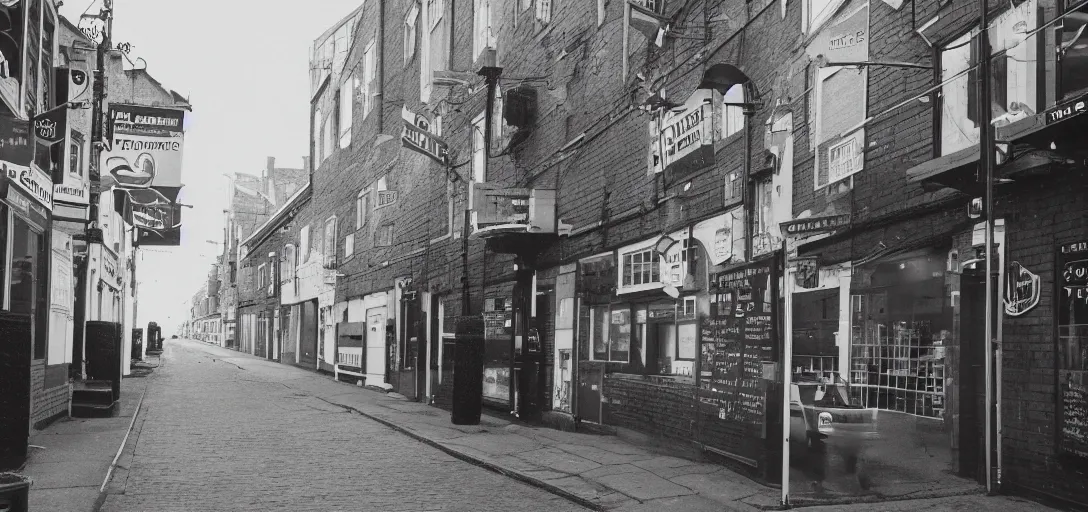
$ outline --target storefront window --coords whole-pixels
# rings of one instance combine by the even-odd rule
[[[631,360],[632,322],[630,307],[608,306],[599,306],[591,308],[591,336],[594,360],[626,363]]]
[[[34,359],[45,358],[47,314],[47,292],[44,288],[47,282],[48,265],[42,265],[46,260],[44,256],[44,236],[19,217],[13,216],[10,243],[10,266],[11,272],[9,289],[10,311],[14,313],[32,314],[36,310],[41,312],[35,320]]]

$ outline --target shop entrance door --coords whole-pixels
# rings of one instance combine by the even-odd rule
[[[961,476],[973,478],[981,483],[985,481],[984,455],[985,415],[985,313],[986,289],[984,275],[979,272],[965,272],[961,277],[961,292],[960,335],[961,345],[959,370],[960,374],[959,413],[959,472]]]
[[[301,304],[301,325],[299,355],[299,362],[308,368],[315,369],[316,365],[317,339],[317,305],[316,301],[309,301]]]
[[[577,414],[583,420],[599,424],[601,423],[601,396],[602,374],[600,368],[584,368],[579,370],[578,409]]]

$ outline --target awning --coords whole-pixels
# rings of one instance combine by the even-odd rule
[[[976,181],[974,172],[980,159],[980,151],[978,145],[974,145],[957,152],[926,161],[907,170],[908,183],[936,184],[961,190]]]

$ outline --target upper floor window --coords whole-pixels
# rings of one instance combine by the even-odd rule
[[[281,276],[283,282],[287,282],[295,277],[295,268],[297,264],[295,245],[291,244],[287,244],[284,248]]]
[[[745,119],[744,112],[744,107],[739,105],[731,105],[745,102],[744,86],[740,85],[735,85],[729,89],[723,97],[722,122],[722,137],[725,138],[739,132],[744,126]]]
[[[995,125],[1004,125],[1035,114],[1039,106],[1038,72],[1039,40],[1034,35],[1025,39],[1023,34],[1037,26],[1038,11],[1034,0],[1029,0],[995,17],[988,35],[994,56],[991,65],[991,95],[990,114]],[[939,149],[942,156],[977,145],[979,141],[979,102],[977,86],[978,74],[975,68],[979,56],[978,29],[973,29],[940,48],[941,81],[946,83],[942,86],[938,103],[941,115]]]
[[[624,287],[661,283],[660,270],[660,256],[651,246],[624,254],[621,259],[621,282]]]
[[[269,285],[268,273],[268,269],[267,265],[262,263],[258,266],[257,273],[257,285],[258,289],[262,289]]]
[[[365,48],[362,61],[363,65],[363,75],[361,96],[362,106],[362,114],[364,118],[369,115],[375,105],[375,97],[377,92],[376,75],[376,65],[375,44],[372,40]]]
[[[550,23],[552,14],[552,0],[536,0],[536,19],[541,23],[545,24]]]
[[[424,0],[426,5],[424,13],[424,29],[421,46],[421,68],[420,73],[421,87],[420,91],[421,101],[428,102],[432,88],[435,70],[443,70],[447,68],[449,55],[447,49],[448,42],[447,31],[447,23],[444,16],[444,0]]]
[[[485,128],[486,118],[485,113],[481,113],[472,121],[472,164],[473,180],[477,182],[482,182],[486,181],[485,170],[486,172],[486,153]]]
[[[473,54],[474,58],[478,59],[484,50],[488,48],[495,48],[496,42],[496,38],[492,24],[492,0],[474,0]]]
[[[336,217],[332,216],[325,221],[324,232],[323,265],[327,268],[331,268],[335,265],[337,232]]]
[[[352,42],[355,20],[353,19],[340,26],[336,31],[333,37],[334,43],[334,55],[332,65],[332,71],[337,74],[342,70],[349,50]]]
[[[331,156],[334,150],[334,145],[336,140],[335,133],[335,111],[329,114],[324,121],[323,127],[322,140],[323,149],[322,154],[322,160],[326,159]]]
[[[299,257],[300,263],[304,264],[309,261],[310,253],[310,226],[308,225],[303,227],[300,233]]]
[[[74,130],[71,133],[71,140],[69,148],[69,167],[68,172],[75,176],[83,176],[83,144],[84,140],[83,135]]]
[[[361,229],[366,223],[368,219],[368,214],[370,210],[370,201],[371,189],[366,189],[359,192],[356,199],[356,230]]]
[[[1088,29],[1088,5],[1082,4],[1075,14],[1071,14],[1062,20],[1060,33],[1061,43],[1058,49],[1058,57],[1060,80],[1059,101],[1072,99],[1088,92],[1088,41]],[[1077,3],[1067,0],[1066,5]]]
[[[345,148],[350,147],[351,139],[353,95],[354,75],[343,83],[339,92],[338,127],[339,125],[339,148]]]
[[[322,153],[323,153],[322,136],[322,114],[320,109],[315,109],[313,120],[313,143],[316,163],[314,167],[319,167],[321,163],[324,159]]]
[[[415,54],[417,36],[416,23],[419,13],[419,8],[414,2],[407,12],[405,17],[403,30],[404,34],[403,46],[404,62],[406,64],[412,60]]]
[[[825,23],[831,19],[833,15],[844,2],[846,0],[803,0],[804,20],[803,20],[807,27],[806,33],[812,33],[822,27]]]
[[[352,257],[354,253],[354,247],[355,233],[349,233],[344,240],[344,256],[345,260],[346,260]]]

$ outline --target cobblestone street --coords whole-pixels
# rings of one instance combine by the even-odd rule
[[[583,509],[555,495],[463,462],[376,422],[298,390],[289,379],[309,380],[316,377],[289,371],[277,364],[251,360],[245,369],[221,358],[220,349],[171,340],[147,393],[135,436],[121,460],[102,511],[230,510],[477,511],[555,511]]]

